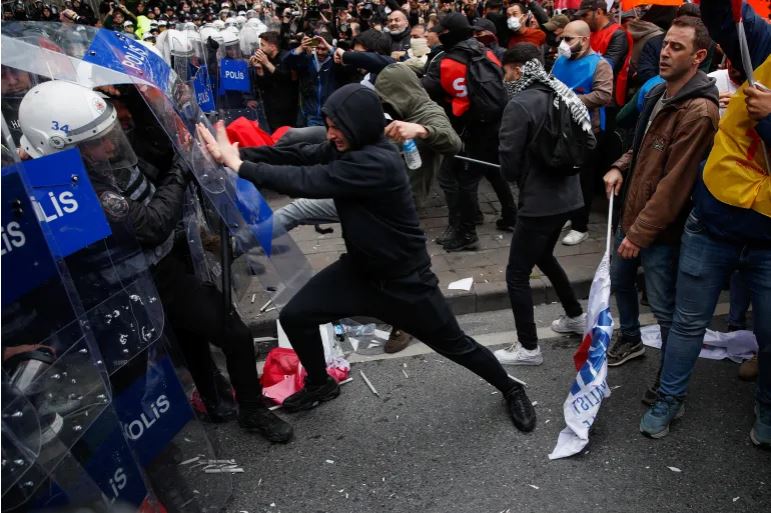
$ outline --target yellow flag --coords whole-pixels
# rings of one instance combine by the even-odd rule
[[[704,182],[711,194],[721,202],[741,208],[754,210],[771,218],[771,176],[762,141],[755,129],[756,122],[748,117],[743,90],[749,85],[745,82],[732,98],[722,119],[704,170]],[[754,75],[755,80],[766,86],[771,86],[771,59],[767,57],[764,63],[755,70]]]

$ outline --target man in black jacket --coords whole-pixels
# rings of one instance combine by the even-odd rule
[[[239,176],[255,184],[297,197],[333,198],[342,225],[347,254],[317,274],[293,297],[280,314],[281,323],[308,374],[304,388],[282,403],[289,412],[311,408],[340,394],[339,386],[327,373],[318,325],[348,316],[363,315],[379,318],[414,335],[439,353],[471,370],[500,390],[506,400],[512,421],[519,430],[530,431],[535,427],[535,412],[521,385],[511,379],[489,350],[479,344],[461,330],[440,291],[437,278],[431,271],[425,237],[420,227],[405,167],[397,148],[384,137],[384,114],[379,97],[367,87],[350,83],[332,94],[323,108],[327,129],[327,141],[318,145],[300,145],[288,148],[240,149],[229,143],[222,122],[217,125],[217,140],[200,124],[198,133],[215,160],[238,172]]]
[[[293,126],[297,125],[298,95],[298,83],[286,61],[288,51],[280,49],[280,38],[278,32],[268,31],[260,35],[260,48],[249,61],[256,69],[255,85],[262,95],[268,123],[271,130],[274,131],[283,126]]]
[[[571,112],[579,112],[585,116],[572,115],[591,134],[591,123],[588,112],[579,99],[562,83],[548,76],[540,63],[540,50],[530,43],[518,43],[504,54],[505,79],[510,83],[513,95],[503,114],[500,131],[500,160],[503,173],[508,180],[517,183],[519,190],[519,215],[512,239],[506,274],[507,286],[514,316],[518,340],[508,348],[496,351],[495,355],[502,363],[516,365],[538,365],[543,362],[534,320],[530,275],[535,265],[549,278],[566,313],[551,324],[555,332],[583,334],[586,318],[563,269],[552,253],[562,228],[570,213],[583,205],[579,175],[567,176],[547,171],[528,149],[537,133],[546,121],[553,97],[560,96],[571,108]]]
[[[473,37],[473,28],[469,23],[467,17],[459,13],[449,13],[440,20],[438,37],[444,48],[444,53],[428,66],[422,82],[431,99],[445,107],[455,130],[463,139],[465,156],[486,162],[497,163],[498,130],[500,119],[500,113],[488,120],[480,121],[470,92],[482,87],[481,83],[468,84],[466,80],[474,80],[468,72],[468,64],[476,57],[483,55],[489,60],[499,66],[495,56]],[[438,178],[439,183],[445,194],[449,212],[448,230],[437,240],[448,252],[477,249],[478,243],[476,228],[479,214],[478,187],[481,177],[486,177],[490,182],[501,204],[501,218],[496,221],[497,228],[510,231],[516,223],[516,208],[512,192],[496,167],[471,164],[455,159],[444,166]],[[506,98],[500,97],[501,113]]]

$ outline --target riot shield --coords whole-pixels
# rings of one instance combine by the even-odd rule
[[[248,262],[254,274],[258,276],[263,288],[277,306],[283,305],[313,274],[306,259],[291,237],[284,232],[276,233],[272,225],[272,211],[260,193],[249,183],[239,179],[211,160],[193,139],[196,122],[210,123],[195,104],[195,99],[188,85],[181,81],[164,61],[145,49],[139,43],[107,30],[96,31],[89,29],[91,44],[79,60],[77,56],[65,55],[3,34],[3,58],[5,63],[6,47],[26,55],[25,59],[15,59],[13,63],[25,69],[32,68],[46,76],[46,66],[23,64],[31,60],[66,60],[77,70],[69,75],[77,78],[84,77],[85,83],[95,85],[129,83],[134,83],[174,146],[176,153],[186,161],[208,202],[227,226],[236,243],[235,256]]]
[[[61,259],[50,251],[51,234],[46,234],[38,219],[39,212],[22,180],[22,166],[12,164],[10,159],[4,159],[2,182],[3,253],[2,325],[3,371],[2,389],[2,511],[41,511],[53,508],[87,508],[92,511],[110,511],[107,487],[100,488],[75,454],[101,419],[111,414],[111,391],[106,378],[106,370],[87,325],[77,314],[81,307],[71,303],[72,289],[67,286]],[[123,475],[134,474],[134,487],[139,493],[134,505],[139,505],[147,499],[147,491],[125,441],[120,436],[118,446],[123,448],[125,457],[120,461]],[[112,425],[120,434],[120,424],[113,415]],[[6,131],[3,142],[9,144],[10,136]]]
[[[46,281],[45,288],[31,287],[48,276],[37,259],[27,258],[22,262],[35,268],[33,273],[13,272],[3,284],[3,344],[35,342],[37,355],[15,365],[26,370],[17,379],[15,370],[10,380],[35,407],[40,423],[41,448],[56,439],[58,449],[46,454],[40,449],[33,469],[41,468],[44,476],[52,476],[59,463],[77,450],[76,459],[105,493],[115,484],[101,478],[110,459],[98,459],[125,446],[126,460],[136,462],[135,483],[147,480],[166,511],[218,511],[229,498],[233,486],[228,475],[204,476],[200,471],[183,474],[180,465],[196,457],[216,457],[204,429],[193,413],[178,373],[185,371],[182,362],[171,358],[164,335],[163,311],[147,264],[155,252],[141,249],[125,217],[113,215],[123,207],[119,202],[111,206],[95,194],[92,180],[119,179],[108,166],[124,167],[127,155],[117,150],[105,157],[106,168],[100,168],[91,153],[87,171],[78,148],[28,160],[15,167],[21,171],[9,175],[17,184],[3,185],[3,205],[9,204],[6,219],[26,213],[27,225],[13,226],[7,238],[8,247],[33,247],[23,228],[46,226],[45,234],[37,238],[37,247],[43,247],[52,257],[61,279]],[[117,125],[108,123],[92,152],[108,147],[121,149]],[[51,136],[46,144],[77,140],[80,131],[63,125],[60,136]],[[112,397],[111,416],[100,429],[89,429],[91,424],[106,417],[105,408]],[[29,313],[38,311],[49,322],[28,324]],[[108,112],[98,95],[90,105],[97,113]],[[145,502],[146,493],[133,492],[134,507]],[[59,70],[78,63],[68,59],[50,66]],[[56,332],[32,332],[50,324],[55,319]],[[33,198],[33,206],[21,207],[24,198]],[[6,309],[6,290],[15,291]],[[110,440],[103,439],[109,426],[114,426]],[[96,122],[88,127],[95,132],[102,127]],[[32,145],[27,145],[27,153],[36,156]],[[21,285],[6,288],[15,278]],[[103,207],[112,215],[106,220]],[[32,480],[33,486],[46,479]],[[129,463],[119,467],[125,473]],[[21,497],[34,497],[26,491]]]

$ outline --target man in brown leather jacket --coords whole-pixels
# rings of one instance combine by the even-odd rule
[[[718,126],[718,93],[713,80],[697,69],[707,55],[710,39],[702,20],[692,17],[680,17],[675,20],[665,37],[660,58],[660,73],[665,82],[655,87],[645,98],[645,105],[637,125],[633,147],[614,164],[604,178],[607,193],[620,194],[620,220],[615,239],[617,251],[611,265],[611,279],[620,316],[620,335],[608,353],[609,365],[616,366],[644,353],[640,337],[638,314],[638,301],[635,283],[639,265],[644,268],[649,305],[661,328],[663,354],[673,315],[680,239],[685,219],[690,209],[690,195],[696,179],[700,161],[704,159]],[[652,405],[658,385],[658,375],[654,386],[645,393],[642,401]]]

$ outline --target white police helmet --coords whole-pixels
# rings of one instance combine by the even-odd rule
[[[137,158],[118,120],[116,110],[104,96],[80,84],[61,80],[54,80],[39,84],[28,91],[19,105],[19,122],[22,132],[20,146],[34,159],[78,146],[84,159],[92,170],[101,171],[135,166]]]

